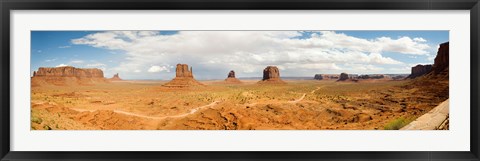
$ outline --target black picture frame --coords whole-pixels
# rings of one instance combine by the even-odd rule
[[[0,131],[0,157],[2,161],[29,160],[35,161],[46,160],[148,160],[271,160],[416,160],[420,161],[435,160],[479,160],[479,112],[478,108],[479,102],[479,66],[480,60],[478,47],[480,46],[479,39],[479,0],[302,0],[298,1],[292,0],[62,0],[0,0],[1,10],[0,14],[2,24],[0,33],[1,39],[0,48],[2,53],[0,58],[1,64],[0,74],[2,77],[0,85],[1,98],[0,118],[1,122]],[[429,151],[413,152],[340,152],[336,151],[324,152],[204,152],[120,152],[62,152],[40,151],[36,152],[24,151],[10,151],[10,114],[11,102],[10,87],[11,79],[10,48],[11,30],[10,11],[15,10],[120,10],[126,10],[249,10],[275,10],[279,9],[294,10],[426,10],[470,10],[470,62],[471,66],[470,103],[470,151],[458,152],[433,152]]]

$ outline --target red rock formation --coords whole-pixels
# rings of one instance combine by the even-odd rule
[[[346,73],[341,73],[338,80],[336,81],[345,81],[349,79],[349,75]]]
[[[258,83],[269,83],[278,84],[282,84],[286,83],[284,81],[280,79],[280,74],[279,69],[275,66],[267,66],[263,71],[263,79]]]
[[[339,78],[339,74],[316,74],[314,77],[314,79],[319,80],[337,80]]]
[[[162,86],[169,87],[182,87],[199,86],[203,86],[203,84],[194,79],[192,71],[193,71],[192,68],[188,69],[188,65],[186,64],[177,64],[176,69],[176,76],[172,81],[168,82]]]
[[[72,77],[91,78],[104,78],[103,71],[99,69],[94,68],[88,69],[77,68],[70,66],[67,66],[63,67],[58,67],[52,68],[40,67],[38,71],[34,74],[34,77]]]
[[[103,71],[99,69],[93,68],[87,69],[81,68],[77,68],[70,66],[63,67],[39,67],[38,71],[34,71],[33,76],[31,80],[32,86],[51,85],[65,86],[66,85],[89,85],[97,83],[105,83],[107,82],[103,75]]]
[[[386,75],[380,74],[364,74],[366,75],[361,75],[356,78],[360,79],[390,79],[390,77]]]
[[[176,77],[189,77],[193,78],[192,69],[193,68],[188,69],[188,65],[186,64],[177,64],[176,69]]]
[[[280,79],[279,69],[275,66],[267,66],[263,71],[263,79],[261,80],[273,80]]]
[[[241,84],[242,82],[238,79],[235,77],[235,73],[232,69],[228,74],[226,80],[225,78],[225,83],[230,84]]]
[[[228,74],[227,78],[235,78],[235,73],[232,69]]]
[[[430,78],[433,77],[437,77],[442,79],[446,79],[448,80],[449,57],[449,42],[445,42],[445,43],[440,44],[437,54],[434,60],[434,64],[432,65],[418,65],[414,67],[412,67],[412,71],[411,75],[406,78],[414,78],[425,75]]]
[[[434,60],[434,64],[433,65],[432,70],[437,74],[449,68],[449,42],[447,42],[445,43],[440,44],[440,46],[438,50],[437,55]]]
[[[322,75],[323,74],[315,74],[314,77],[315,80],[323,80],[324,79]]]
[[[412,67],[411,71],[411,75],[407,77],[410,78],[414,78],[424,75],[428,73],[432,70],[432,65],[420,65],[420,64],[413,67]]]
[[[108,80],[116,81],[120,81],[123,79],[120,78],[118,73],[117,73],[115,74],[114,75],[114,76]]]

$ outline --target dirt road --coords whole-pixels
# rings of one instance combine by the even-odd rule
[[[219,103],[219,101],[215,101],[207,105],[197,107],[191,110],[190,111],[190,112],[177,115],[167,116],[158,117],[142,115],[140,114],[129,112],[124,111],[120,110],[113,110],[113,112],[126,115],[144,118],[149,119],[160,120],[168,118],[178,118],[185,117],[189,115],[193,114],[198,111],[205,108],[212,107]],[[299,98],[293,101],[287,101],[287,103],[293,103],[291,104],[297,103],[303,100],[305,97],[307,93],[303,93],[303,95]],[[98,110],[87,110],[83,109],[69,108],[71,109],[80,112],[88,111],[90,112],[94,112]],[[322,88],[321,87],[317,87],[316,89],[311,91],[310,93],[313,93],[318,90]],[[248,106],[253,106],[259,103],[252,103],[247,105]],[[278,103],[286,103],[284,102],[275,102]]]
[[[193,114],[199,110],[204,108],[211,107],[219,103],[219,101],[215,101],[207,105],[197,107],[191,110],[190,112],[182,114],[169,116],[156,117],[152,116],[148,116],[134,113],[118,110],[113,110],[113,112],[126,115],[139,117],[148,119],[152,119],[159,120],[169,118],[178,118],[187,116],[191,114]],[[82,109],[70,108],[71,109],[80,112],[88,111],[90,112],[94,112],[98,110],[86,110]]]

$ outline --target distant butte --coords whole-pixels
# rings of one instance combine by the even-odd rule
[[[287,83],[282,80],[281,81],[279,69],[275,66],[267,66],[263,71],[263,79],[257,83],[264,84],[285,84]]]
[[[336,81],[345,81],[349,79],[349,75],[346,73],[341,73],[338,80]]]
[[[94,68],[77,68],[70,66],[65,66],[63,67],[39,67],[38,71],[34,71],[32,79],[32,86],[47,85],[57,85],[61,86],[70,85],[84,85],[98,83],[105,83],[107,82],[105,78],[102,70]]]
[[[228,74],[226,80],[225,78],[225,83],[230,84],[241,84],[242,82],[238,79],[235,77],[235,73],[232,69]]]
[[[108,80],[115,81],[119,81],[123,80],[120,78],[118,73],[117,73],[115,74],[114,75],[114,76]]]
[[[162,86],[169,87],[182,87],[199,86],[203,86],[203,84],[194,79],[193,74],[193,69],[191,68],[189,69],[187,64],[177,64],[176,67],[176,76],[174,79],[167,83]]]

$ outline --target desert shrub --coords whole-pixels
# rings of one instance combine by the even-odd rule
[[[38,124],[40,124],[44,121],[40,118],[34,117],[30,119],[32,120],[31,121]]]
[[[407,125],[414,120],[412,119],[407,119],[403,117],[399,117],[401,118],[398,118],[390,122],[386,125],[384,126],[384,130],[398,130],[403,127]]]
[[[50,126],[46,125],[44,127],[45,130],[52,130]]]

